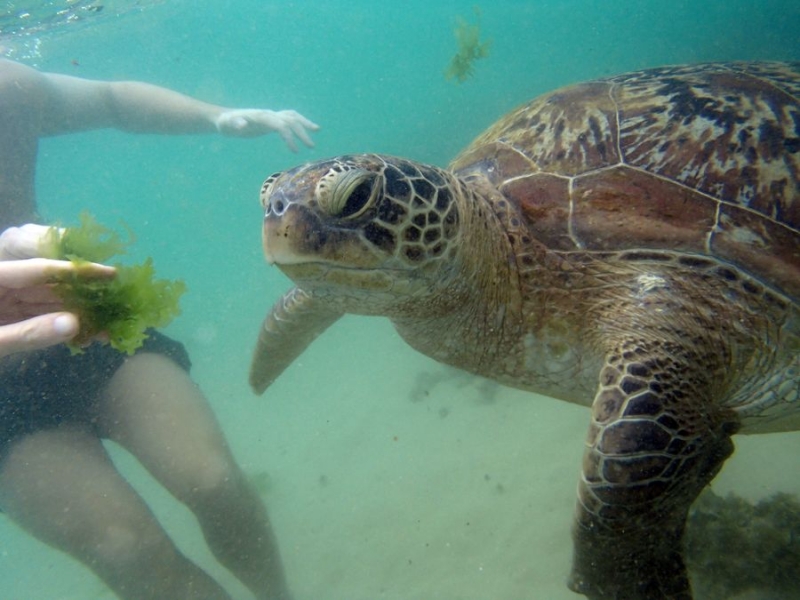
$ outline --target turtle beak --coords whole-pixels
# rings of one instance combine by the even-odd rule
[[[289,255],[289,251],[287,242],[288,234],[282,225],[280,220],[266,216],[264,222],[262,232],[262,243],[266,260],[270,265],[281,264],[285,263]]]
[[[285,195],[284,191],[273,189],[266,189],[262,194],[261,201],[265,210],[262,231],[262,244],[267,262],[271,265],[281,265],[294,264],[305,261],[302,257],[304,253],[298,246],[298,240],[303,239],[300,234],[303,230],[304,219],[298,205],[294,199]]]
[[[285,214],[278,216],[269,213],[265,216],[262,231],[262,243],[266,260],[271,265],[276,265],[280,266],[307,263],[309,259],[302,250],[297,247],[297,240],[304,237],[298,233],[303,230],[302,224],[292,217],[297,217],[296,211],[289,211],[290,214]]]

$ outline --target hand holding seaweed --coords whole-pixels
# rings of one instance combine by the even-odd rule
[[[125,240],[116,232],[97,223],[90,215],[82,213],[80,227],[62,230],[53,226],[40,245],[42,257],[71,261],[76,267],[74,272],[54,277],[53,291],[62,299],[65,309],[78,315],[80,320],[80,331],[73,341],[75,349],[100,334],[106,334],[114,349],[131,354],[143,343],[148,328],[165,326],[180,313],[179,299],[186,289],[184,282],[154,279],[154,270],[151,257],[139,265],[131,266],[115,265],[117,273],[115,278],[110,280],[92,280],[81,276],[81,268],[88,268],[90,262],[103,263],[118,254],[123,254],[133,241],[132,236]]]
[[[474,10],[476,18],[475,24],[471,24],[459,16],[454,31],[458,46],[458,51],[453,57],[445,73],[447,80],[456,79],[458,83],[462,83],[474,74],[474,61],[487,57],[491,46],[491,40],[480,43],[480,9],[476,6]]]

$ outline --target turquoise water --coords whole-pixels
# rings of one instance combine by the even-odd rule
[[[1,51],[42,69],[101,79],[137,79],[161,84],[221,105],[296,109],[322,125],[314,149],[291,155],[276,136],[244,141],[208,136],[173,138],[100,131],[43,141],[37,183],[41,210],[48,219],[70,222],[86,207],[107,224],[123,219],[138,234],[138,252],[153,256],[161,276],[184,278],[190,287],[182,316],[168,330],[190,347],[194,376],[211,400],[238,458],[248,472],[270,478],[266,497],[284,548],[289,576],[299,600],[576,598],[564,585],[570,561],[569,532],[574,493],[588,414],[584,409],[481,382],[438,365],[406,348],[384,320],[348,317],[326,334],[260,399],[245,385],[250,354],[263,314],[290,284],[284,276],[264,264],[260,247],[259,185],[268,174],[303,161],[350,152],[385,152],[443,165],[471,139],[510,108],[558,85],[666,63],[740,59],[800,59],[800,5],[796,2],[540,2],[500,1],[482,6],[481,28],[492,43],[490,56],[476,65],[474,77],[458,86],[443,75],[456,46],[452,31],[457,16],[473,19],[473,2],[302,2],[172,0],[139,4],[107,3],[102,11],[80,13],[82,18],[30,34],[18,30],[0,39]],[[0,598],[18,600],[112,598],[85,568],[20,533],[0,518]],[[779,490],[800,493],[800,434],[736,440],[739,450],[715,486],[756,499]],[[124,454],[114,451],[117,460],[185,550],[227,584],[238,599],[248,596],[211,561],[188,513],[169,498]],[[3,30],[23,3],[5,2]]]

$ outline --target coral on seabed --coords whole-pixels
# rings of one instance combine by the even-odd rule
[[[703,600],[729,600],[749,592],[757,595],[746,597],[793,599],[800,599],[800,501],[792,494],[778,493],[754,504],[734,494],[722,497],[707,489],[700,497],[690,511],[686,540],[686,557],[696,597]]]

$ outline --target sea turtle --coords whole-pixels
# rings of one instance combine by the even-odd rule
[[[798,429],[800,418],[800,63],[763,62],[675,66],[641,71],[571,86],[541,97],[511,112],[479,137],[445,169],[385,155],[348,155],[304,165],[268,177],[261,191],[265,254],[297,284],[273,307],[263,326],[251,369],[251,385],[261,393],[312,340],[344,313],[386,315],[409,345],[434,359],[506,384],[592,407],[573,530],[574,552],[570,588],[593,599],[690,599],[692,593],[681,554],[688,507],[733,451],[732,434]]]

